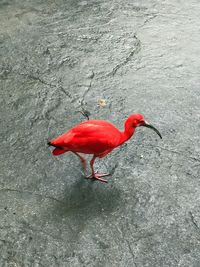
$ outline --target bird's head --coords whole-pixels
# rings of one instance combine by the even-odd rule
[[[150,124],[145,120],[143,115],[139,114],[134,114],[130,116],[127,121],[129,125],[133,127],[134,128],[142,126],[149,128],[153,130],[158,134],[161,139],[162,139],[162,137],[160,133],[155,127]]]

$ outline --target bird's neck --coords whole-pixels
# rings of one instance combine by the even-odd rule
[[[120,145],[122,144],[131,138],[135,131],[136,127],[133,127],[132,123],[130,123],[132,122],[128,120],[130,119],[127,119],[124,125],[124,130],[121,134],[121,138]]]

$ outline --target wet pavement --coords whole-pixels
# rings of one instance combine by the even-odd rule
[[[0,77],[1,81],[0,100],[0,138],[1,142],[0,171],[0,267],[79,266],[103,267],[112,266],[160,267],[165,266],[200,267],[200,144],[199,140],[200,124],[200,91],[199,87],[200,53],[200,4],[198,0],[134,1],[130,0],[100,1],[61,0],[57,1],[17,1],[2,0],[0,4]],[[98,170],[111,172],[112,176],[108,177],[109,184],[84,180],[80,163],[74,155],[69,153],[58,157],[52,157],[47,141],[64,132],[79,122],[86,120],[79,111],[87,109],[93,118],[109,120],[122,130],[124,121],[131,113],[142,113],[146,119],[158,128],[164,137],[162,141],[152,130],[139,128],[132,139],[103,159],[99,159],[95,166]],[[101,99],[106,100],[105,105],[98,105]]]

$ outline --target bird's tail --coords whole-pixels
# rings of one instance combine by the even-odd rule
[[[55,156],[60,155],[68,151],[69,150],[65,150],[58,146],[51,143],[53,142],[49,141],[46,143],[50,146],[56,147],[55,148],[52,152],[53,155]]]
[[[47,145],[50,146],[57,147],[50,142],[52,141],[49,141],[48,140]]]

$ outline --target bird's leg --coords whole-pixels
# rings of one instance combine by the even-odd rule
[[[94,166],[93,166],[96,158],[94,155],[90,162],[90,164],[92,172],[91,176],[94,177],[95,175]]]
[[[83,166],[83,167],[86,172],[87,163],[85,158],[80,155],[76,152],[72,152],[79,157]]]
[[[99,174],[101,173],[95,173],[94,168],[94,162],[96,158],[96,156],[94,155],[90,162],[91,170],[92,170],[92,174],[86,178],[94,179],[98,180],[102,182],[107,183],[107,181],[103,179],[100,178],[102,177],[110,175],[107,173],[103,174],[105,173]]]

